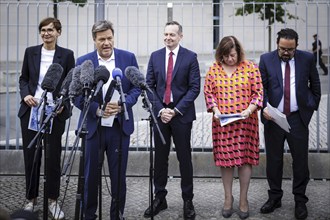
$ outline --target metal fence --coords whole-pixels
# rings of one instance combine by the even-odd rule
[[[115,46],[136,53],[141,72],[145,72],[149,56],[151,52],[163,46],[162,36],[164,25],[168,19],[178,20],[183,26],[183,36],[182,45],[194,51],[198,54],[202,78],[214,60],[214,47],[223,36],[234,35],[242,42],[248,58],[258,63],[260,54],[268,51],[269,46],[272,50],[276,48],[276,34],[281,28],[288,27],[295,29],[299,35],[299,49],[310,51],[313,40],[313,34],[318,33],[322,42],[324,52],[323,59],[329,67],[329,54],[330,36],[329,32],[330,6],[329,1],[297,1],[293,3],[244,3],[240,1],[178,1],[174,0],[171,4],[166,1],[105,1],[104,5],[89,2],[82,7],[69,2],[62,2],[57,4],[58,16],[62,23],[62,33],[57,43],[74,51],[76,58],[95,49],[91,34],[91,28],[96,18],[103,14],[105,19],[109,19],[114,23],[115,31]],[[16,115],[20,100],[18,82],[24,51],[26,47],[42,43],[38,31],[38,24],[42,18],[53,15],[54,4],[50,1],[29,1],[25,0],[15,1],[0,0],[0,43],[1,47],[0,56],[0,68],[1,74],[0,99],[0,145],[4,148],[11,148],[18,149],[21,145],[19,120]],[[320,76],[322,84],[322,98],[320,108],[314,115],[310,125],[310,150],[318,152],[323,151],[328,151],[329,129],[329,76]],[[206,112],[202,91],[195,102],[197,107],[197,119],[193,124],[192,145],[194,151],[208,151],[212,149],[211,126],[211,115]],[[136,127],[131,139],[131,150],[142,150],[149,147],[149,122],[143,119],[148,118],[148,112],[142,108],[141,99],[134,108]],[[238,8],[245,8],[252,6],[254,12],[258,5],[264,10],[269,5],[274,6],[273,14],[280,13],[278,6],[285,10],[282,16],[284,23],[276,22],[269,24],[265,18],[265,14],[255,12],[244,16],[235,15]],[[72,141],[79,112],[76,108],[68,126],[70,140]],[[262,127],[260,123],[261,149],[264,149]],[[297,19],[289,19],[291,13]]]

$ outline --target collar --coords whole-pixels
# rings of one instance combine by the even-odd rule
[[[180,45],[178,45],[173,51],[172,49],[173,54],[177,56],[178,54],[178,50],[179,52]],[[168,56],[171,51],[166,47],[166,55]]]
[[[104,60],[99,54],[97,50],[97,56],[98,60],[100,60],[104,62],[110,62],[111,60],[115,60],[114,49],[113,52],[110,58],[106,60]]]

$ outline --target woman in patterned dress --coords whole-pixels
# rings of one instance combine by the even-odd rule
[[[252,171],[252,165],[259,165],[259,140],[258,117],[257,110],[262,107],[263,97],[263,90],[261,76],[257,65],[250,61],[244,59],[244,51],[239,41],[233,36],[228,36],[223,38],[217,47],[215,57],[216,60],[210,68],[205,78],[204,93],[207,108],[207,112],[213,112],[212,129],[213,150],[215,165],[221,167],[221,172],[225,194],[225,199],[222,211],[223,217],[228,218],[233,214],[233,206],[234,198],[232,192],[234,169],[237,166],[240,185],[239,212],[237,213],[242,220],[249,216],[249,208],[247,196],[248,189]],[[233,114],[239,113],[243,118],[223,126],[220,125],[219,119],[219,115]]]

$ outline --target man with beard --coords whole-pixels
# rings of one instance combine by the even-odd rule
[[[313,54],[296,49],[298,45],[298,34],[292,29],[287,28],[277,32],[277,50],[261,55],[259,67],[262,77],[264,92],[264,100],[262,116],[262,121],[264,124],[264,135],[265,139],[267,164],[266,170],[267,178],[270,189],[268,192],[269,197],[266,203],[260,209],[260,213],[271,213],[277,208],[281,207],[281,200],[283,195],[282,184],[284,143],[286,139],[289,146],[292,158],[293,180],[293,187],[292,191],[294,195],[295,205],[295,217],[298,219],[305,219],[308,215],[306,204],[308,201],[306,194],[306,188],[309,181],[308,156],[309,131],[308,126],[314,111],[318,109],[321,93],[319,76],[315,64]],[[267,108],[267,103],[276,108],[285,114],[291,129],[287,132],[277,125],[273,120]]]

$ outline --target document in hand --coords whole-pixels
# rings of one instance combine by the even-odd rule
[[[239,113],[235,113],[237,114],[224,114],[216,115],[219,117],[220,125],[223,126],[224,126],[235,121],[240,120],[245,118]]]
[[[268,111],[270,115],[273,119],[273,121],[277,124],[283,129],[287,132],[290,133],[290,130],[291,128],[287,120],[286,115],[282,113],[276,108],[272,106],[268,103],[267,104]]]

